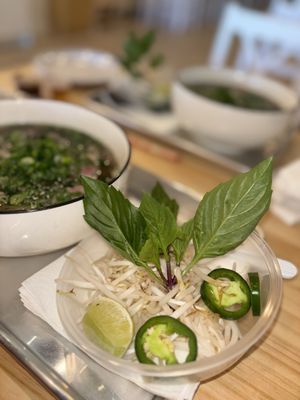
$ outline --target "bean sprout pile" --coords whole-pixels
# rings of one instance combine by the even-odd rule
[[[70,263],[76,274],[76,279],[57,278],[57,283],[66,284],[70,289],[67,293],[73,300],[77,301],[82,310],[82,318],[88,305],[102,297],[107,297],[120,303],[127,309],[133,321],[136,332],[141,325],[150,318],[157,315],[167,315],[178,319],[192,329],[197,338],[198,346],[198,358],[208,357],[218,353],[237,342],[241,336],[237,322],[223,319],[208,309],[200,298],[200,286],[204,280],[211,280],[206,274],[210,272],[210,267],[202,263],[201,268],[194,268],[182,279],[181,270],[176,267],[174,272],[178,282],[171,291],[167,291],[154,282],[146,271],[120,256],[112,249],[106,245],[105,253],[95,259],[89,253],[88,241],[78,245],[72,253],[66,256],[66,262]],[[123,358],[136,361],[134,349],[131,345]],[[103,241],[98,235],[92,239],[95,247],[97,241],[103,248]],[[77,322],[81,324],[81,317]]]

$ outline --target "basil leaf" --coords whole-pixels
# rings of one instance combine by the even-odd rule
[[[146,32],[138,41],[140,48],[141,53],[144,54],[148,52],[154,43],[156,38],[156,34],[155,31],[151,30],[147,32]]]
[[[194,229],[193,240],[195,251],[195,255],[188,269],[202,258],[220,256],[233,249],[243,242],[254,229],[258,222],[269,207],[271,198],[272,166],[272,159],[268,158],[246,173],[239,175],[225,183],[220,184],[210,192],[205,194],[196,212],[194,223]]]
[[[154,236],[158,242],[159,246],[163,252],[166,258],[168,258],[168,246],[174,241],[177,236],[177,227],[175,218],[169,208],[162,204],[161,204],[151,196],[149,194],[145,193],[142,198],[140,206],[140,210],[147,223],[150,234]]]
[[[151,196],[155,199],[161,204],[162,204],[168,207],[174,215],[176,219],[178,213],[179,207],[179,206],[175,199],[171,199],[160,184],[158,181],[151,192]]]
[[[123,47],[124,52],[126,55],[128,60],[132,63],[138,61],[142,53],[141,46],[138,38],[134,32],[130,32],[127,39],[126,40]]]
[[[178,228],[178,238],[174,241],[172,245],[175,257],[176,263],[179,264],[182,260],[184,256],[186,250],[192,238],[194,225],[194,219],[191,219]]]
[[[149,63],[150,67],[154,68],[154,69],[159,67],[160,66],[164,63],[164,57],[163,55],[159,53],[160,54],[156,54],[150,58]]]
[[[127,70],[132,76],[137,77],[142,75],[138,69],[139,65],[146,56],[150,51],[155,41],[156,36],[154,31],[147,31],[144,35],[138,36],[135,32],[130,32],[125,41],[123,45],[123,54],[119,58],[120,62]],[[163,63],[163,57],[158,55],[149,63],[154,69]]]
[[[147,240],[141,250],[139,254],[140,259],[146,262],[152,263],[153,264],[160,268],[160,251],[159,244],[155,237],[152,234]]]
[[[85,192],[84,202],[84,207],[85,213],[84,217],[88,224],[98,231],[108,242],[126,258],[138,265],[145,266],[138,256],[147,239],[146,232],[146,223],[140,211],[125,198],[121,192],[101,181],[86,177],[82,177],[82,181]]]

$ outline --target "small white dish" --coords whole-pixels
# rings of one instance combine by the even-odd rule
[[[120,73],[120,65],[116,58],[111,54],[106,52],[96,51],[88,49],[66,49],[66,50],[46,52],[35,57],[32,63],[37,74],[41,79],[45,79],[52,84],[58,86],[66,86],[74,84],[79,85],[93,85],[111,82],[116,75]]]
[[[285,279],[291,279],[295,278],[298,274],[298,269],[294,264],[289,261],[281,259],[278,258],[278,261],[280,268],[282,276]]]
[[[145,132],[155,136],[168,136],[174,134],[178,126],[177,121],[172,111],[160,112],[156,112],[147,108],[143,105],[135,104],[122,105],[115,102],[109,91],[105,89],[101,89],[94,92],[87,100],[86,105],[89,109],[93,110],[113,120],[121,125],[135,129],[141,132]]]

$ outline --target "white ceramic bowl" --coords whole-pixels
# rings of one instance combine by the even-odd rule
[[[45,253],[64,248],[77,242],[90,234],[92,230],[83,219],[84,212],[82,198],[62,204],[35,211],[25,212],[0,212],[0,256],[13,257],[26,256]],[[0,104],[0,126],[18,124],[40,124],[56,125],[76,129],[100,141],[111,150],[118,164],[119,172],[112,183],[121,189],[125,189],[130,155],[130,145],[123,131],[114,123],[99,115],[81,107],[57,101],[37,100],[2,100]]]
[[[181,70],[172,87],[172,103],[179,125],[190,133],[194,140],[218,151],[225,153],[232,154],[266,146],[270,148],[276,147],[276,142],[280,141],[291,132],[296,121],[296,110],[300,103],[296,92],[282,84],[268,78],[240,71],[227,69],[214,69],[207,67],[191,67]],[[254,111],[223,104],[196,94],[186,87],[185,84],[202,83],[214,83],[243,88],[273,101],[280,106],[281,111]]]

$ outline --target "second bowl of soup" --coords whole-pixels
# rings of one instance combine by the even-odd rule
[[[173,83],[172,94],[172,103],[179,125],[188,132],[195,141],[220,152],[231,154],[264,147],[274,149],[289,136],[296,122],[296,112],[299,102],[297,93],[284,85],[266,77],[239,71],[227,69],[214,69],[207,67],[192,67],[182,70],[179,74],[177,80]]]

